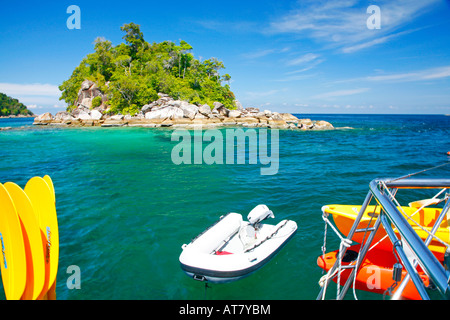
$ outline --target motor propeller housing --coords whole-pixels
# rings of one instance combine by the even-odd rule
[[[268,218],[274,218],[274,215],[272,211],[265,205],[258,205],[248,214],[247,218],[250,223],[250,224],[255,225]]]

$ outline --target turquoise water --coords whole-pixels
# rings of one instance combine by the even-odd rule
[[[378,177],[396,177],[447,162],[450,149],[450,116],[388,115],[300,115],[313,119],[330,121],[336,126],[350,126],[356,129],[318,132],[279,131],[280,162],[278,174],[269,176],[260,175],[261,165],[175,165],[171,160],[172,149],[178,142],[171,142],[172,130],[137,128],[44,128],[31,126],[32,119],[0,119],[0,126],[29,127],[0,132],[0,182],[13,181],[23,187],[32,176],[50,174],[55,184],[60,235],[60,255],[57,291],[57,299],[315,299],[319,291],[318,281],[322,273],[315,263],[323,242],[323,224],[320,207],[328,203],[361,204],[367,194],[369,182]],[[225,213],[232,211],[247,215],[252,208],[261,203],[268,205],[275,215],[275,222],[290,218],[298,223],[298,233],[270,263],[248,278],[230,284],[213,285],[205,292],[204,284],[188,278],[181,270],[178,259],[182,246]],[[69,276],[66,269],[72,265],[80,266],[81,273],[81,289],[68,289],[66,282]],[[448,166],[420,175],[449,177],[450,170]],[[381,297],[360,292],[358,297],[369,299]],[[332,248],[338,241],[331,240],[328,247]]]

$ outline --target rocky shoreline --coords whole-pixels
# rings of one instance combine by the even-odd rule
[[[66,127],[89,127],[93,126],[108,127],[174,127],[193,128],[198,126],[207,127],[237,126],[246,127],[261,127],[277,129],[316,130],[334,130],[333,125],[325,121],[312,121],[308,119],[300,119],[288,113],[280,113],[267,110],[261,111],[257,108],[245,108],[236,100],[237,110],[229,110],[222,104],[215,101],[212,107],[206,104],[199,106],[180,100],[176,100],[166,94],[158,93],[159,99],[142,107],[139,113],[132,115],[114,115],[110,113],[105,102],[106,98],[93,82],[86,80],[82,85],[78,95],[77,108],[70,113],[65,111],[58,112],[55,116],[49,113],[41,114],[34,119],[34,125],[46,125]],[[92,101],[97,97],[101,97],[101,105],[93,108]]]
[[[0,119],[7,119],[24,118],[29,118],[36,117],[36,115],[11,115],[7,116],[0,116]]]

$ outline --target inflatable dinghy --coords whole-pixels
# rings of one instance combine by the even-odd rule
[[[190,277],[196,280],[214,283],[223,283],[235,281],[250,275],[268,262],[294,235],[297,229],[296,221],[284,220],[276,225],[262,224],[261,222],[269,217],[274,218],[272,211],[265,205],[258,205],[248,214],[247,221],[243,221],[242,215],[237,213],[229,213],[199,235],[188,244],[182,245],[183,250],[179,258],[182,270]]]

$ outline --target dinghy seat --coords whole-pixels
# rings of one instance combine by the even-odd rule
[[[242,215],[235,213],[230,213],[225,216],[216,224],[209,229],[201,236],[195,240],[195,246],[196,250],[209,254],[213,252],[219,251],[221,250],[217,250],[222,247],[228,240],[231,237],[239,231],[242,223]]]
[[[252,246],[256,243],[258,233],[254,226],[250,224],[246,225],[248,226],[243,226],[240,231],[239,236],[243,246],[244,250]]]

